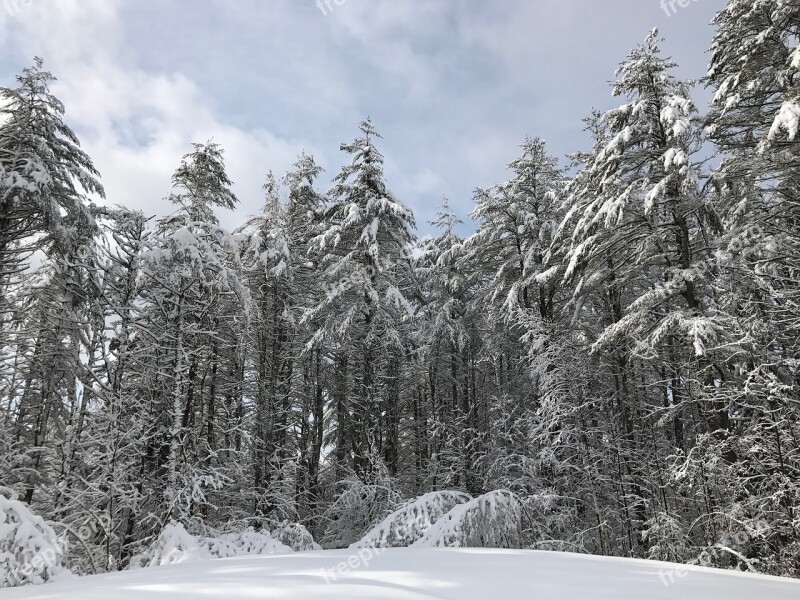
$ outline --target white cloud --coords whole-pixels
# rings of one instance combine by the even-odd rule
[[[327,171],[319,183],[324,189],[346,159],[337,152],[340,142],[353,139],[359,119],[371,115],[385,138],[381,143],[391,189],[417,212],[422,232],[445,194],[463,217],[472,209],[472,189],[501,181],[525,134],[544,137],[553,153],[560,155],[586,147],[581,119],[594,107],[613,103],[607,83],[620,59],[663,17],[657,2],[645,8],[639,0],[618,0],[608,4],[573,0],[546,3],[517,0],[478,3],[471,0],[348,0],[324,17],[312,0],[160,0],[156,3],[127,0],[33,0],[13,17],[0,18],[0,65],[29,63],[36,54],[61,78],[54,90],[67,105],[68,118],[99,167],[111,201],[163,214],[161,200],[169,193],[171,173],[192,143],[212,138],[225,147],[230,173],[244,205],[237,214],[222,217],[231,226],[261,207],[261,185],[267,169],[282,174],[302,148],[314,154]],[[703,20],[724,0],[708,0],[668,22],[662,31],[687,58],[692,72],[702,72],[711,32]]]
[[[448,30],[448,16],[453,9],[451,3],[432,0],[421,0],[417,2],[361,2],[353,0],[329,13],[327,17],[336,40],[342,46],[357,44],[356,52],[359,58],[372,65],[385,74],[400,77],[402,86],[415,98],[424,98],[438,90],[444,65],[437,63],[435,53],[430,41],[445,36]]]
[[[16,16],[15,38],[20,51],[49,57],[45,66],[59,75],[53,90],[67,106],[67,122],[79,133],[82,143],[101,173],[109,202],[143,210],[149,214],[165,214],[173,210],[162,201],[170,192],[170,178],[182,155],[191,150],[190,142],[203,142],[212,138],[225,149],[228,169],[242,204],[237,214],[220,214],[222,221],[231,228],[240,223],[245,214],[260,210],[262,184],[268,169],[287,170],[302,149],[315,150],[310,143],[282,138],[262,129],[244,131],[228,124],[215,115],[197,85],[182,74],[148,73],[130,66],[122,43],[124,32],[118,17],[121,2],[102,0],[66,0],[57,4],[35,5]]]

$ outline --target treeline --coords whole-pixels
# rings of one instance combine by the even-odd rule
[[[562,167],[539,139],[526,139],[504,182],[475,192],[476,234],[460,238],[458,218],[445,202],[435,222],[436,236],[418,239],[413,214],[388,190],[378,134],[369,120],[342,150],[350,158],[328,191],[320,191],[322,168],[304,154],[285,177],[266,181],[264,211],[233,232],[223,230],[214,212],[237,208],[220,147],[212,143],[196,145],[173,173],[172,214],[156,221],[105,201],[98,174],[67,124],[40,60],[19,77],[17,88],[0,88],[0,348],[0,483],[51,521],[70,543],[72,566],[85,571],[122,568],[173,520],[200,535],[288,521],[302,523],[326,545],[352,544],[402,500],[435,490],[512,491],[523,501],[525,547],[686,561],[709,555],[713,565],[800,575],[800,190],[799,3],[793,0],[732,0],[719,15],[707,84],[716,91],[709,113],[701,116],[654,32],[621,65],[612,91],[623,104],[585,120],[595,144]],[[707,551],[733,538],[740,542],[727,550]]]

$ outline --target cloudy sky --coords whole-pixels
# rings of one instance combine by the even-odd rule
[[[659,0],[332,0],[320,8],[314,0],[0,0],[0,85],[12,86],[13,78],[39,54],[59,80],[54,90],[67,106],[67,118],[100,169],[110,201],[161,215],[172,210],[162,200],[170,191],[170,175],[193,142],[212,138],[225,147],[227,164],[242,206],[235,214],[219,214],[224,224],[233,227],[261,208],[261,186],[268,170],[284,174],[302,149],[315,155],[326,171],[320,186],[326,189],[344,160],[338,145],[355,137],[357,122],[370,115],[384,138],[380,148],[386,158],[388,183],[397,196],[416,211],[421,234],[445,195],[464,217],[472,210],[472,189],[505,179],[505,167],[526,135],[543,137],[557,157],[588,147],[581,120],[594,108],[607,109],[620,102],[610,96],[609,83],[620,60],[657,25],[665,39],[664,50],[680,64],[683,77],[703,76],[713,30],[707,25],[724,0],[687,0],[669,16]],[[700,88],[695,96],[702,105],[709,95]]]

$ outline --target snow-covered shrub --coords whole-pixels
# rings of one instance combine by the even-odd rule
[[[12,495],[6,496],[0,490],[0,588],[46,583],[56,576],[68,572],[61,564],[63,553],[54,530],[40,517],[32,513],[27,506]]]
[[[688,561],[690,556],[689,548],[690,540],[681,522],[673,516],[663,511],[660,511],[646,522],[642,535],[643,539],[648,545],[648,559],[679,563]]]
[[[296,552],[313,551],[321,550],[321,546],[315,542],[310,532],[301,524],[284,521],[272,530],[272,536],[278,541]]]
[[[593,545],[596,541],[597,530],[591,529],[588,532],[575,526],[579,516],[575,505],[583,500],[569,495],[557,487],[543,487],[534,493],[518,494],[522,505],[523,515],[522,546],[539,550],[561,552],[576,552],[592,554],[602,554],[602,549]],[[588,512],[597,509],[597,504],[590,497],[585,499],[584,507]],[[609,527],[605,521],[603,527]]]
[[[351,545],[352,548],[373,548],[408,547],[422,537],[431,527],[436,522],[456,506],[470,501],[471,497],[465,493],[454,491],[440,491],[429,493],[409,501],[388,516],[359,541]]]
[[[501,490],[488,493],[466,503],[457,505],[429,528],[423,536],[411,545],[415,547],[470,547],[493,548],[518,548],[520,544],[520,537],[522,506],[516,495],[508,491]]]
[[[200,543],[209,558],[225,558],[252,555],[285,554],[294,552],[291,548],[277,540],[268,531],[257,531],[251,527],[243,531],[224,534],[217,537],[201,538]]]
[[[173,522],[164,527],[158,537],[145,552],[135,556],[131,559],[129,569],[137,568],[152,567],[203,560],[210,558],[207,548],[198,539],[187,532],[183,525]]]
[[[322,542],[323,548],[345,548],[359,540],[365,533],[396,508],[402,501],[401,495],[396,491],[389,480],[375,484],[367,484],[356,478],[343,481],[344,489],[338,498],[323,514],[322,521],[325,525]]]
[[[294,552],[292,548],[282,543],[267,531],[257,531],[251,527],[243,531],[206,536],[192,536],[181,524],[173,522],[167,525],[152,545],[144,552],[132,558],[129,569],[151,567],[187,562],[252,555],[285,554]]]

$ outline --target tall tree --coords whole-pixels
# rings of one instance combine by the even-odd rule
[[[413,287],[413,271],[409,252],[415,224],[412,212],[391,194],[384,179],[383,157],[375,146],[379,136],[370,120],[360,123],[361,136],[341,149],[353,158],[335,179],[336,184],[330,193],[332,204],[322,215],[323,232],[315,239],[317,251],[323,254],[320,262],[323,280],[329,286],[327,295],[308,317],[320,323],[317,339],[328,338],[338,340],[332,347],[339,367],[336,398],[337,440],[338,459],[342,462],[349,453],[353,458],[352,466],[361,477],[368,478],[380,461],[385,461],[391,473],[397,471],[399,411],[399,363],[402,359],[404,342],[401,326],[413,313],[410,298]]]
[[[606,301],[604,327],[593,345],[593,350],[606,353],[613,384],[610,389],[620,416],[620,457],[626,469],[627,502],[631,507],[629,538],[634,551],[648,516],[648,506],[656,507],[644,473],[637,468],[644,454],[655,464],[657,450],[637,433],[642,420],[649,421],[661,409],[672,418],[674,426],[668,440],[675,447],[685,449],[684,418],[699,393],[689,388],[693,382],[705,383],[713,379],[705,352],[717,342],[718,324],[714,318],[714,296],[710,283],[709,242],[718,222],[699,188],[701,174],[691,162],[699,147],[695,111],[687,84],[671,75],[676,64],[661,56],[656,29],[643,44],[632,51],[618,71],[613,94],[627,98],[623,105],[598,117],[592,124],[599,144],[572,186],[568,212],[561,226],[561,239],[567,240],[565,284],[574,286],[574,305],[579,316],[582,310],[590,320],[595,305],[585,303],[597,295]]]
[[[240,382],[243,365],[240,328],[247,319],[249,295],[241,280],[238,247],[234,240],[218,223],[214,208],[232,208],[237,201],[226,173],[221,149],[215,144],[195,144],[193,152],[185,156],[173,177],[174,191],[169,199],[180,208],[176,213],[159,221],[151,246],[143,255],[143,298],[147,306],[137,320],[137,335],[142,338],[142,352],[148,352],[149,359],[140,359],[149,373],[143,373],[144,391],[154,404],[152,415],[158,419],[162,440],[159,446],[149,450],[157,468],[163,471],[165,509],[156,511],[157,518],[167,521],[171,518],[190,519],[210,509],[208,494],[241,478],[235,474],[240,463],[237,457],[244,451],[241,440],[244,411]],[[218,445],[219,435],[224,437],[230,455],[225,461]]]
[[[80,148],[76,135],[64,122],[64,106],[48,89],[54,77],[43,69],[43,61],[39,58],[17,78],[18,88],[0,88],[0,349],[2,356],[0,386],[9,410],[15,413],[14,438],[29,449],[24,461],[27,472],[24,499],[31,502],[38,484],[47,480],[44,452],[53,428],[64,427],[62,407],[79,402],[76,380],[86,383],[85,366],[80,357],[83,348],[80,327],[87,298],[92,292],[89,277],[97,227],[90,210],[88,194],[104,195],[91,160]],[[44,266],[36,271],[30,271],[29,257],[36,250],[44,250]],[[24,306],[29,314],[21,314]]]
[[[712,394],[735,418],[724,444],[709,445],[707,454],[725,457],[727,468],[719,491],[722,518],[713,521],[717,528],[731,531],[734,514],[739,521],[770,523],[759,550],[775,565],[789,565],[798,555],[790,540],[797,537],[797,502],[800,497],[797,426],[800,415],[800,380],[796,364],[800,356],[800,242],[800,177],[800,148],[797,137],[800,109],[797,80],[800,69],[800,49],[797,38],[800,7],[795,1],[763,0],[752,2],[733,0],[715,17],[716,33],[707,81],[715,90],[707,130],[723,155],[723,163],[714,176],[717,200],[725,218],[726,234],[719,242],[721,270],[718,284],[728,322],[727,369]],[[739,476],[747,472],[746,482]]]

